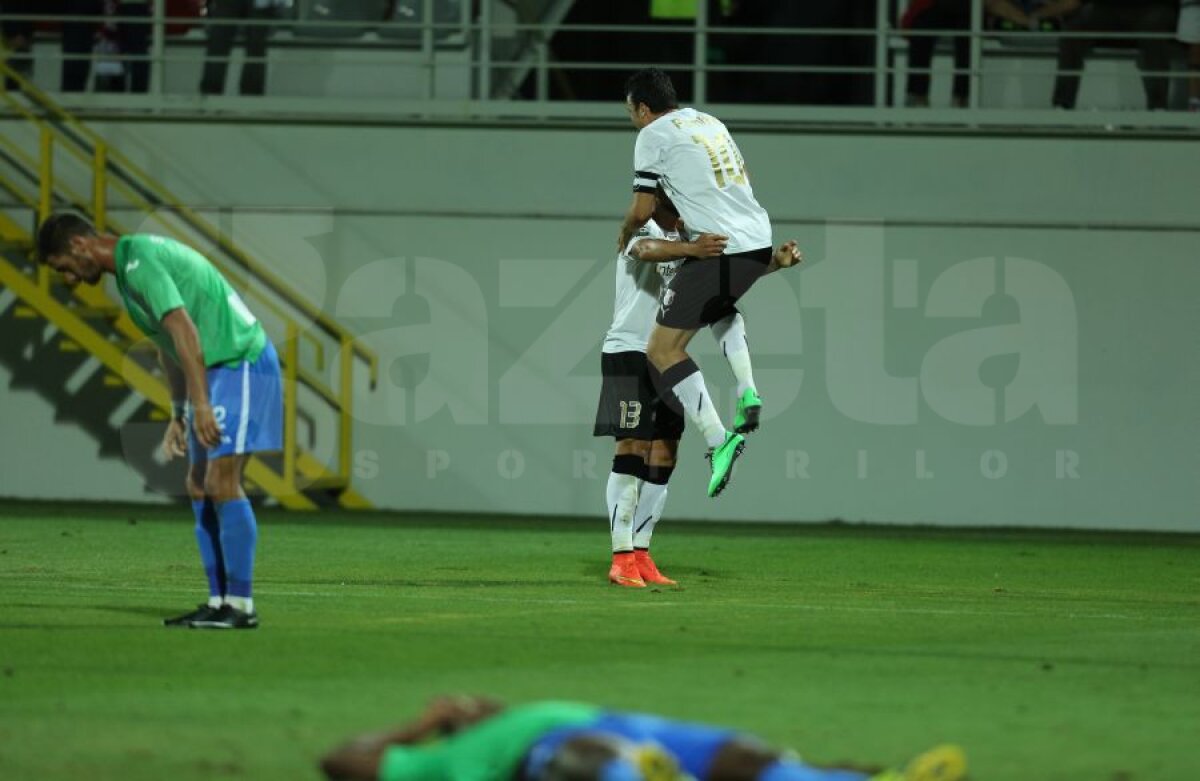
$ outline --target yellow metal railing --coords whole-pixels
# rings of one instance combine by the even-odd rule
[[[374,352],[357,342],[352,333],[319,310],[229,240],[217,228],[179,202],[167,190],[89,128],[79,122],[19,74],[0,61],[0,75],[18,85],[18,90],[29,102],[29,106],[7,91],[0,93],[3,102],[37,129],[39,154],[36,159],[18,148],[15,158],[26,165],[35,164],[39,184],[36,202],[38,225],[54,211],[56,192],[77,208],[90,212],[97,229],[119,233],[126,232],[109,215],[109,191],[121,195],[134,207],[149,214],[163,211],[221,251],[223,258],[206,253],[221,272],[244,289],[247,298],[282,322],[286,337],[281,352],[285,378],[284,484],[296,488],[298,474],[307,480],[349,488],[352,467],[353,371],[355,359],[366,361],[371,387],[377,382],[378,359]],[[311,389],[332,408],[337,420],[337,465],[328,471],[306,453],[301,453],[296,440],[296,416],[298,409],[298,387],[302,384]],[[91,190],[89,199],[69,187],[56,172],[55,154],[61,148],[91,171]],[[325,371],[325,344],[291,312],[297,312],[340,348],[336,390],[319,375]],[[164,218],[159,223],[177,239],[191,244],[191,235]],[[311,344],[316,371],[301,366],[301,340]],[[43,291],[49,290],[51,272],[44,266],[38,266],[37,286]],[[255,286],[246,286],[247,277],[265,285],[271,296]],[[0,185],[15,192],[20,189],[6,179]],[[94,291],[106,300],[108,296],[98,289]]]
[[[5,260],[0,257],[0,284],[12,291],[58,327],[63,334],[86,349],[107,368],[161,409],[170,410],[171,406],[169,391],[163,382],[136,363],[128,360],[123,350],[106,339],[71,310],[56,300],[50,292],[42,288]],[[314,502],[295,489],[295,484],[278,475],[258,458],[248,461],[246,472],[247,478],[278,499],[282,505],[290,509],[311,510],[316,508]]]

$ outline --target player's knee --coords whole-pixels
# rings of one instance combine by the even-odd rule
[[[667,469],[672,469],[676,466],[678,446],[678,440],[657,440],[653,442],[646,460],[649,466]]]
[[[220,475],[210,468],[206,474],[204,479],[203,486],[204,494],[214,500],[220,501],[223,497],[223,487]]]
[[[629,455],[638,457],[645,461],[649,457],[651,448],[651,443],[643,440],[627,439],[617,440],[615,455],[620,456]]]
[[[647,358],[653,367],[660,372],[666,367],[664,363],[664,351],[661,345],[657,344],[652,341],[647,345],[646,354]]]
[[[226,459],[219,459],[209,463],[204,478],[204,493],[215,501],[222,502],[239,498],[241,492],[239,475],[233,464]]]
[[[670,366],[670,357],[674,351],[673,345],[670,339],[664,337],[661,331],[657,330],[652,333],[647,345],[646,354],[651,363],[660,371]]]
[[[185,478],[185,490],[192,501],[200,501],[204,499],[205,495],[205,474],[200,470],[194,468],[190,470]]]

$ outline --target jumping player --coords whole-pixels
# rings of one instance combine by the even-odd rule
[[[656,187],[662,186],[677,208],[691,236],[706,233],[728,237],[728,244],[717,262],[692,259],[681,264],[665,294],[646,353],[660,376],[660,386],[675,396],[708,443],[712,472],[708,487],[709,496],[719,495],[731,477],[732,467],[744,448],[745,434],[757,429],[762,403],[754,385],[743,323],[736,315],[735,304],[768,269],[773,254],[770,218],[754,197],[742,155],[725,126],[714,117],[691,108],[679,108],[669,76],[655,68],[635,72],[626,84],[626,105],[632,122],[639,130],[634,153],[634,197],[619,234],[618,250],[623,249],[654,212]],[[699,368],[685,350],[698,329],[732,317],[731,325],[719,339],[742,348],[737,362],[731,361],[737,376],[739,395],[734,430],[728,431],[714,407]]]
[[[601,360],[603,382],[593,435],[614,437],[617,448],[606,490],[613,556],[608,580],[617,585],[641,588],[648,583],[675,586],[675,582],[661,573],[649,553],[651,538],[666,501],[668,483],[675,466],[684,420],[677,409],[660,401],[645,352],[662,291],[684,258],[709,258],[721,255],[728,237],[704,234],[689,242],[679,240],[680,217],[669,197],[658,187],[655,212],[616,259],[616,289],[613,320],[603,342]],[[737,378],[739,362],[748,358],[740,314],[736,310],[711,326]],[[778,248],[767,271],[798,264],[803,258],[792,241]],[[740,341],[734,342],[728,335],[740,330]]]
[[[675,585],[675,581],[662,574],[648,553],[654,528],[662,513],[684,423],[683,416],[669,405],[660,403],[646,356],[647,340],[652,329],[662,287],[671,279],[681,258],[719,256],[725,246],[725,237],[705,234],[690,242],[678,241],[678,213],[660,189],[653,218],[637,231],[617,257],[614,314],[602,346],[601,363],[603,382],[593,435],[614,437],[616,450],[606,492],[613,556],[608,581],[622,586],[641,588],[648,584]]]

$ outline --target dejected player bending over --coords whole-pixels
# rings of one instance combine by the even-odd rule
[[[584,703],[538,702],[506,708],[498,702],[471,696],[436,699],[419,718],[405,726],[357,738],[324,756],[320,766],[331,781],[615,781],[960,781],[966,774],[966,759],[958,747],[941,746],[916,757],[903,772],[858,766],[820,767],[803,763],[794,754],[771,749],[758,740],[729,729],[674,721],[654,716],[608,711]]]
[[[102,236],[90,222],[72,213],[57,213],[45,221],[38,232],[39,260],[64,275],[68,284],[97,284],[107,272],[114,275],[124,304],[133,322],[157,344],[172,396],[174,413],[161,445],[167,458],[189,456],[187,486],[196,520],[195,532],[209,587],[209,599],[196,610],[164,621],[165,626],[248,629],[259,625],[251,594],[257,535],[256,518],[242,488],[243,471],[250,453],[280,450],[282,442],[282,395],[278,357],[262,326],[226,280],[204,256],[179,242],[153,235]]]
[[[680,215],[661,187],[656,190],[656,207],[651,220],[638,230],[617,259],[613,319],[601,348],[602,387],[593,434],[616,439],[616,451],[606,488],[606,498],[613,556],[608,581],[622,586],[640,588],[647,584],[676,585],[674,581],[662,574],[648,551],[656,524],[662,515],[685,421],[676,407],[663,402],[656,390],[646,352],[662,293],[684,258],[711,258],[722,254],[728,238],[705,233],[690,241],[680,241]],[[711,327],[735,371],[745,353],[744,328],[736,345],[729,339],[741,318],[735,311]],[[767,271],[796,264],[802,259],[793,241],[778,248]]]
[[[716,260],[689,259],[680,266],[663,297],[656,325],[647,345],[648,358],[659,373],[662,392],[673,394],[707,441],[712,472],[707,494],[717,496],[729,481],[733,466],[744,446],[745,435],[758,427],[762,401],[755,389],[743,321],[734,305],[768,269],[772,258],[772,235],[768,215],[755,199],[741,153],[724,125],[716,118],[691,108],[679,108],[670,78],[658,68],[635,72],[626,84],[626,107],[638,132],[634,156],[634,197],[619,234],[619,251],[654,213],[654,190],[661,185],[678,210],[690,236],[707,233],[727,237],[724,253]],[[733,430],[727,430],[711,401],[702,373],[685,349],[696,332],[704,326],[713,326],[738,380],[738,405]]]

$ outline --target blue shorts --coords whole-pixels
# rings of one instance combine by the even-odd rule
[[[281,371],[276,350],[268,339],[256,362],[240,362],[235,366],[216,366],[207,368],[208,391],[215,418],[223,433],[220,445],[206,450],[196,437],[192,428],[190,408],[188,418],[188,436],[189,457],[193,463],[238,454],[282,450],[283,410]]]
[[[691,723],[678,722],[655,716],[627,713],[607,712],[590,724],[564,728],[547,733],[529,750],[526,768],[534,778],[564,742],[579,735],[594,734],[610,735],[636,743],[655,743],[672,756],[679,764],[680,768],[695,778],[702,779],[706,777],[713,760],[722,746],[742,736],[732,730]]]

